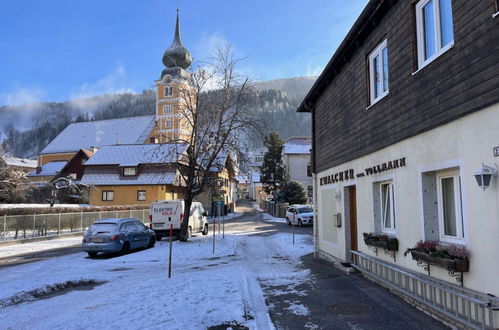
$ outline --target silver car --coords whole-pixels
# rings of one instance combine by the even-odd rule
[[[155,233],[136,218],[109,218],[99,220],[94,222],[84,235],[82,244],[84,252],[87,252],[90,257],[94,257],[100,252],[119,252],[126,253],[133,249],[147,247],[151,248],[156,244]]]
[[[287,209],[286,214],[286,221],[288,225],[296,224],[300,226],[309,225],[313,225],[313,210],[311,206],[307,205],[293,205]]]

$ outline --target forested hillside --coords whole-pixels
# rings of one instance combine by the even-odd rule
[[[16,157],[33,158],[70,123],[75,122],[119,118],[155,114],[155,96],[153,91],[147,90],[139,94],[100,95],[95,97],[64,102],[39,103],[22,106],[0,106],[0,140],[3,148],[8,150]],[[296,108],[315,81],[315,77],[299,77],[301,78],[284,79],[254,83],[258,95],[254,114],[265,122],[265,132],[276,131],[284,138],[292,136],[305,136],[310,135],[310,115],[296,113]],[[252,146],[257,147],[261,146],[260,138],[255,138]]]

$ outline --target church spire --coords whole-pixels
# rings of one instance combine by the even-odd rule
[[[179,9],[177,8],[176,24],[174,38],[172,43],[169,47],[165,52],[163,56],[162,61],[165,66],[169,68],[178,67],[185,69],[189,67],[192,62],[192,58],[189,52],[185,47],[182,42],[181,38],[179,18]]]

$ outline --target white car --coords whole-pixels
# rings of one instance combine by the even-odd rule
[[[294,224],[300,226],[309,225],[313,225],[313,210],[311,206],[307,205],[292,205],[287,209],[286,214],[286,222],[290,225]]]

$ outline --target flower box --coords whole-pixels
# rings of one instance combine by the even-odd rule
[[[382,248],[388,251],[398,251],[398,240],[395,238],[390,238],[387,240],[383,240],[368,238],[364,238],[364,241],[366,245],[376,247]]]
[[[432,265],[456,272],[469,272],[469,260],[459,259],[455,259],[436,257],[430,255],[421,251],[411,250],[412,259],[417,261],[421,261],[427,264]]]

